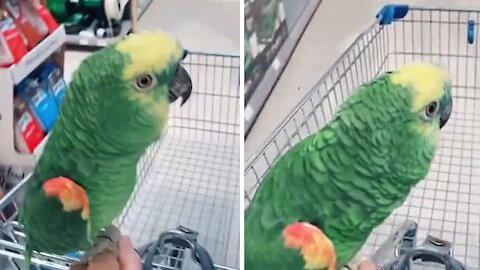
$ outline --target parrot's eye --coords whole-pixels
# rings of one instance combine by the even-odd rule
[[[431,119],[432,117],[436,115],[439,109],[439,104],[437,101],[433,101],[435,102],[432,102],[425,107],[424,114],[424,118],[427,120]]]
[[[139,76],[136,79],[135,87],[140,91],[148,91],[152,89],[156,84],[156,77],[151,74],[143,74]]]

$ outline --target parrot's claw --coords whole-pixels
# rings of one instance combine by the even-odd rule
[[[118,254],[118,242],[121,236],[120,230],[115,226],[112,225],[104,231],[98,235],[93,244],[93,247],[89,251],[84,254],[81,260],[81,264],[87,264],[93,258],[105,252],[109,252],[113,253],[117,258]]]

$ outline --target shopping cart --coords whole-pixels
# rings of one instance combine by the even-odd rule
[[[447,68],[453,80],[453,111],[448,125],[443,129],[441,142],[428,176],[415,187],[406,203],[398,209],[380,226],[374,230],[359,255],[372,255],[386,242],[391,241],[391,234],[407,220],[415,220],[419,229],[415,231],[418,241],[428,239],[427,234],[452,243],[453,257],[471,269],[480,269],[480,147],[480,117],[480,66],[478,32],[477,25],[480,21],[480,11],[470,10],[454,10],[410,7],[403,5],[387,5],[379,13],[375,22],[361,34],[326,74],[322,77],[248,162],[245,171],[245,205],[247,206],[266,173],[282,154],[302,139],[316,131],[330,121],[339,105],[360,85],[389,70],[394,70],[407,63],[422,61],[433,62]],[[401,255],[394,252],[388,255],[392,259]]]
[[[123,213],[116,222],[123,234],[129,235],[147,263],[145,269],[201,269],[196,261],[205,254],[205,249],[213,260],[217,269],[237,269],[239,264],[240,234],[239,219],[240,128],[239,124],[240,96],[239,85],[240,60],[238,56],[198,53],[191,53],[183,62],[191,77],[193,85],[192,97],[181,108],[177,102],[171,112],[168,127],[163,138],[148,149],[138,166],[137,186],[133,195]],[[27,177],[9,192],[0,202],[2,214],[0,245],[0,269],[23,269],[24,235],[15,220]],[[59,256],[48,254],[35,254],[30,269],[40,270],[63,269],[78,261],[79,253],[68,256]]]

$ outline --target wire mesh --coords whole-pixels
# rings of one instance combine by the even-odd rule
[[[162,232],[182,225],[199,232],[198,241],[210,254],[218,269],[235,269],[239,267],[239,199],[240,148],[239,123],[240,96],[239,85],[240,60],[238,56],[198,53],[190,53],[183,64],[192,78],[193,90],[189,101],[180,107],[179,102],[171,106],[168,126],[162,139],[149,148],[140,162],[137,171],[137,186],[126,208],[116,222],[123,234],[130,235],[135,246],[139,247],[156,240]],[[0,266],[7,259],[10,269],[23,269],[21,260],[24,247],[23,234],[15,222],[6,222],[3,231],[5,235],[0,242]],[[156,269],[200,269],[189,257],[184,255],[189,251],[171,252],[177,247],[169,247],[162,256],[157,256],[155,260]],[[46,254],[36,255],[33,263],[40,269],[66,269],[75,259]],[[17,199],[21,192],[21,188],[13,197],[13,202],[2,209],[2,213],[9,212],[5,219],[14,220],[19,204]]]
[[[479,43],[467,44],[467,20],[479,21],[480,11],[428,9],[416,8],[410,10],[405,18],[390,25],[381,26],[377,22],[363,32],[320,81],[314,87],[247,164],[245,171],[245,206],[247,206],[268,169],[274,164],[283,153],[301,140],[324,126],[332,117],[339,105],[360,85],[389,70],[393,70],[407,63],[425,61],[438,64],[447,69],[453,80],[453,111],[449,122],[442,131],[441,142],[428,176],[415,187],[406,202],[372,233],[359,255],[371,255],[399,225],[409,218],[417,221],[419,225],[419,241],[423,241],[427,233],[453,243],[453,255],[472,269],[480,269],[480,167],[478,163],[480,156],[480,138],[474,134],[480,134],[480,96],[478,86],[480,63],[478,57]],[[478,37],[478,26],[475,30],[475,37]]]

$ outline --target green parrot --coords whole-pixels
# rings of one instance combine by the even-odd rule
[[[342,104],[332,120],[317,132],[304,139],[283,155],[268,172],[245,212],[245,270],[281,269],[339,269],[350,262],[363,245],[374,228],[379,225],[398,207],[403,204],[412,188],[427,175],[438,143],[440,130],[448,121],[452,107],[451,82],[445,71],[434,65],[418,63],[405,66],[398,70],[386,73],[363,85]]]
[[[126,39],[96,52],[83,61],[73,76],[60,109],[60,114],[27,187],[23,208],[20,213],[19,220],[26,235],[26,251],[25,259],[28,266],[33,251],[60,254],[89,250],[100,232],[109,227],[113,221],[122,211],[134,190],[137,164],[148,146],[160,138],[167,122],[169,109],[169,104],[181,97],[185,103],[192,91],[192,82],[187,72],[180,64],[187,54],[178,41],[160,32],[149,32],[129,35]]]

